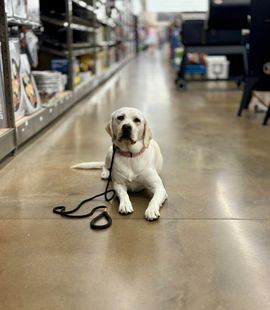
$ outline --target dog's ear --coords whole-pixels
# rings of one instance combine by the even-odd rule
[[[152,133],[147,121],[145,121],[144,129],[143,138],[144,147],[146,147],[146,149],[149,145],[152,138]]]
[[[105,129],[108,134],[113,138],[113,132],[112,125],[112,121],[110,121],[106,127]]]

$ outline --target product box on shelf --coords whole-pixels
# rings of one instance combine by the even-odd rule
[[[56,58],[51,60],[51,70],[53,71],[57,71],[62,73],[68,75],[68,61],[69,60],[65,59]],[[75,57],[73,60],[73,80],[75,85],[79,83],[80,83],[80,69],[79,62]]]
[[[37,111],[41,108],[41,102],[34,78],[32,74],[31,69],[28,58],[26,54],[21,54],[20,58],[21,60],[21,68],[20,68],[22,83],[22,90],[24,103],[26,110],[26,114],[31,114]]]
[[[81,81],[80,70],[80,66],[79,62],[77,58],[73,59],[73,80],[75,85],[79,84]]]
[[[12,77],[12,90],[13,106],[15,115],[15,119],[17,120],[23,116],[24,116],[26,111],[23,98],[22,89],[21,71],[20,67],[21,63],[20,54],[20,50],[19,39],[15,38],[11,38],[9,41],[10,53],[11,79]]]
[[[40,6],[39,1],[35,0],[27,0],[27,9],[28,19],[31,21],[38,23],[40,23]]]
[[[27,17],[26,4],[25,0],[12,0],[12,3],[14,17],[20,18],[22,19],[26,19]]]
[[[96,70],[97,74],[99,74],[105,71],[106,67],[107,67],[106,64],[107,54],[105,50],[102,50],[97,53],[96,64]]]
[[[5,99],[4,87],[3,76],[2,58],[1,51],[1,44],[0,47],[0,128],[4,128],[7,127],[6,116]]]
[[[97,45],[99,42],[103,42],[104,40],[104,31],[103,27],[100,27],[96,29],[96,39]]]
[[[89,79],[94,73],[94,56],[90,54],[87,54],[79,57],[80,71],[81,80],[84,81]]]
[[[110,47],[108,52],[109,56],[109,65],[111,65],[116,62],[116,51],[115,47]]]
[[[13,12],[12,1],[10,0],[5,0],[5,10],[8,18],[9,17],[13,17]]]
[[[47,103],[50,99],[56,95],[56,93],[60,93],[64,91],[66,83],[67,83],[67,76],[59,72],[55,71],[32,71],[33,76],[34,76],[37,87],[40,94],[41,99],[42,103]]]
[[[102,21],[106,19],[107,15],[106,14],[106,6],[102,4],[99,3],[99,5],[96,9],[96,15],[97,19]]]

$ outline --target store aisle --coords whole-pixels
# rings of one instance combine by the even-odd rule
[[[198,90],[181,92],[174,89],[172,74],[163,55],[152,56],[145,54],[134,60],[102,87],[66,114],[63,118],[44,133],[28,143],[14,159],[0,169],[0,267],[0,309],[100,309],[104,310],[159,309],[165,310],[186,309],[270,309],[270,254],[269,179],[270,163],[269,128],[262,127],[254,115],[237,119],[235,115],[241,95],[238,91],[202,91]],[[132,215],[122,216],[117,213],[117,201],[109,208],[113,218],[113,226],[106,231],[96,232],[89,229],[89,220],[68,220],[60,218],[52,213],[52,206],[64,203],[71,208],[79,201],[104,189],[104,183],[100,180],[98,171],[73,171],[68,167],[82,161],[102,160],[111,141],[104,129],[110,117],[111,112],[122,106],[132,106],[141,109],[150,122],[155,139],[159,142],[165,159],[163,178],[169,197],[161,212],[160,221],[150,223],[143,219],[148,200],[147,193],[132,194],[131,198],[135,211]]]

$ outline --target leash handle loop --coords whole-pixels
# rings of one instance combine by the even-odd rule
[[[96,230],[100,230],[105,229],[111,226],[112,224],[112,219],[108,213],[107,211],[107,207],[105,206],[99,206],[95,208],[91,211],[92,215],[96,210],[101,209],[103,209],[103,213],[102,211],[101,213],[91,220],[90,224],[90,228]],[[97,222],[104,217],[107,221],[107,223],[103,224],[99,224],[98,226]]]
[[[114,157],[117,149],[115,145],[113,145],[113,151],[111,163],[109,170],[109,176],[106,187],[105,192],[102,193],[86,199],[80,202],[75,208],[70,210],[66,210],[66,207],[61,205],[62,206],[57,206],[53,208],[53,213],[57,214],[64,217],[73,218],[84,218],[92,216],[96,210],[101,209],[106,209],[97,216],[91,220],[90,224],[90,228],[94,229],[95,230],[99,230],[107,228],[111,226],[112,224],[112,219],[108,213],[107,211],[107,207],[105,206],[98,206],[94,208],[89,212],[84,214],[73,214],[75,213],[86,203],[95,199],[99,197],[104,196],[106,201],[109,202],[113,200],[115,198],[116,194],[115,190],[111,189],[109,191],[109,185],[111,180],[113,163],[114,161]],[[108,222],[106,224],[98,225],[95,223],[104,217],[107,221]],[[110,198],[107,194],[111,194]]]

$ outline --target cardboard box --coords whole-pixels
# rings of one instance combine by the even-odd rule
[[[207,78],[210,79],[227,79],[229,74],[229,60],[228,62],[226,56],[206,56],[207,74]]]

